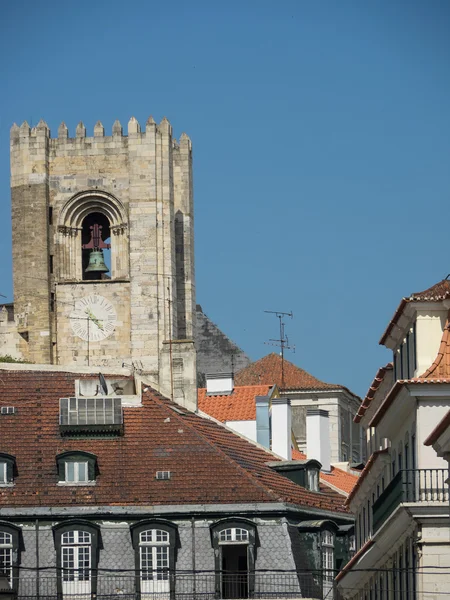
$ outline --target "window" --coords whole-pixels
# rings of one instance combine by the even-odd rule
[[[65,464],[65,481],[69,483],[79,483],[88,481],[88,462],[80,462],[66,461]]]
[[[247,598],[253,596],[255,587],[255,578],[254,573],[255,561],[256,527],[252,521],[245,519],[238,519],[230,520],[226,519],[210,526],[215,559],[215,588],[216,596],[220,598]]]
[[[4,453],[0,453],[0,486],[8,486],[13,484],[14,473],[15,467],[15,458],[11,455]]]
[[[96,456],[90,453],[82,451],[70,451],[61,454],[56,457],[58,469],[59,483],[72,485],[83,484],[91,484],[95,482],[97,471],[97,465]]]
[[[18,580],[18,567],[20,563],[20,549],[21,529],[4,521],[0,521],[0,572],[5,573],[11,587],[15,590],[17,590]]]
[[[312,491],[319,491],[319,473],[318,469],[314,469],[310,468],[307,472],[308,478],[308,489]]]
[[[60,398],[60,427],[61,435],[69,435],[74,431],[96,432],[101,431],[102,435],[110,433],[119,434],[122,432],[123,417],[122,413],[121,398],[109,398],[105,397],[89,398],[72,398]]]
[[[322,551],[323,584],[324,598],[329,593],[333,586],[334,576],[334,536],[332,532],[327,530],[323,530],[321,535]]]
[[[13,554],[13,543],[11,534],[0,530],[0,572],[5,573],[7,577],[10,584],[12,580]]]
[[[70,599],[95,596],[97,592],[97,581],[96,572],[98,561],[98,552],[100,535],[98,526],[87,521],[76,520],[54,527],[58,578],[57,582],[58,592],[58,597]]]
[[[157,520],[153,522],[142,522],[132,526],[131,531],[133,545],[135,552],[135,561],[136,569],[139,575],[136,579],[137,593],[142,600],[154,598],[157,593],[160,600],[168,600],[172,591],[174,593],[175,577],[171,574],[175,571],[176,551],[179,545],[177,527],[168,521]]]

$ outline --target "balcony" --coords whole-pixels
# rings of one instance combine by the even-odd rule
[[[401,503],[449,503],[449,488],[447,483],[448,473],[448,469],[424,469],[414,470],[411,469],[399,471],[384,491],[373,505],[373,530],[376,531]]]
[[[32,600],[38,598],[42,600],[90,600],[94,597],[100,600],[222,600],[251,598],[257,600],[295,599],[332,600],[336,597],[332,580],[329,586],[324,585],[322,571],[257,571],[232,573],[221,571],[180,571],[174,572],[168,571],[160,572],[156,577],[151,579],[136,572],[110,574],[89,570],[83,571],[83,577],[75,577],[69,582],[62,581],[48,573],[41,572],[38,577],[22,574],[14,584],[16,591],[15,600]]]

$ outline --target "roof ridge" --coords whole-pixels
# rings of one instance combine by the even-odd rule
[[[227,462],[235,467],[239,471],[243,471],[247,479],[251,481],[252,484],[259,488],[273,500],[280,501],[280,496],[278,496],[270,488],[269,490],[264,486],[248,471],[231,458],[228,454],[219,447],[213,444],[204,434],[200,432],[188,421],[188,425],[195,435],[227,460]],[[210,419],[206,419],[191,411],[186,408],[186,413],[189,418],[199,419],[222,428],[229,433],[232,434],[234,433],[225,427],[220,423],[214,422]],[[155,401],[167,411],[171,409],[165,402],[174,402],[167,399],[164,403],[162,395],[161,399],[154,397]],[[186,423],[186,419],[182,419],[180,415],[173,411],[171,412],[179,422]],[[247,439],[241,438],[243,442],[251,443]],[[262,451],[264,450],[257,448]]]

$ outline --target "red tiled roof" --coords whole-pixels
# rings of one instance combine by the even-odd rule
[[[256,420],[256,396],[267,396],[271,388],[271,385],[255,385],[253,386],[236,386],[231,394],[227,395],[212,395],[208,396],[205,388],[198,389],[198,409],[221,422],[234,421]]]
[[[436,302],[450,298],[450,279],[444,279],[427,289],[421,292],[413,293],[410,297],[406,297],[402,299],[393,317],[388,325],[379,342],[380,346],[384,344],[390,333],[402,314],[404,309],[407,304],[414,301],[419,302]]]
[[[377,373],[366,395],[359,408],[357,413],[353,419],[355,423],[358,423],[364,415],[371,402],[381,384],[382,383],[387,372],[393,369],[392,363],[389,363],[385,366],[380,368]]]
[[[331,466],[331,473],[320,472],[320,480],[330,484],[346,494],[350,493],[355,485],[359,477],[336,467]],[[296,449],[292,449],[292,460],[306,460],[308,456]]]
[[[180,408],[150,388],[142,394],[142,407],[124,407],[124,436],[111,438],[61,438],[59,430],[59,398],[73,395],[75,379],[81,376],[61,372],[13,371],[1,370],[0,390],[4,404],[18,408],[18,414],[0,416],[0,451],[15,456],[18,472],[14,487],[0,487],[0,505],[16,506],[125,505],[221,504],[283,502],[330,511],[347,512],[338,493],[328,490],[317,493],[302,488],[268,467],[266,463],[274,460],[274,455],[261,449],[217,423],[183,409],[183,415],[175,410]],[[95,486],[57,486],[56,454],[75,450],[91,452],[97,456],[99,473]],[[162,481],[155,479],[156,471],[171,471],[171,479]]]
[[[350,494],[355,486],[359,478],[359,476],[349,473],[339,468],[331,466],[331,473],[320,472],[320,479],[332,485],[347,494]]]
[[[280,389],[307,389],[324,390],[342,388],[343,386],[325,383],[319,380],[312,375],[285,359],[284,362],[284,388],[282,385],[282,363],[281,356],[275,353],[271,353],[246,367],[237,373],[235,380],[236,385],[255,385],[266,384],[270,385],[277,384]]]
[[[430,446],[435,443],[445,430],[450,427],[450,409],[442,420],[438,424],[429,435],[424,442],[424,446]]]

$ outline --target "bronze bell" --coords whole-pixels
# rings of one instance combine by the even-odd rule
[[[92,250],[89,257],[89,263],[85,271],[86,273],[91,272],[100,272],[105,273],[109,271],[109,269],[104,261],[103,250]]]

